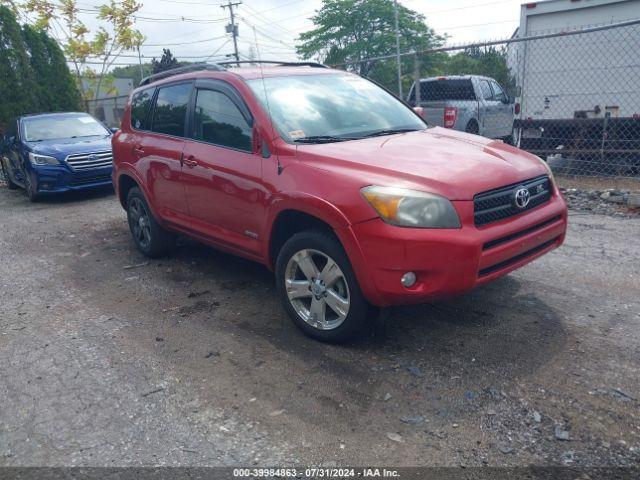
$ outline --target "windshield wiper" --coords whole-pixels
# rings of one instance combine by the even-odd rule
[[[411,132],[416,131],[420,131],[420,129],[410,128],[399,128],[395,129],[386,129],[373,132],[365,135],[360,138],[374,137],[379,136],[390,135],[394,134]]]
[[[353,140],[356,138],[346,137],[342,137],[326,135],[317,135],[315,136],[309,136],[300,138],[293,140],[296,143],[308,143],[310,144],[323,143],[340,142],[349,140]]]

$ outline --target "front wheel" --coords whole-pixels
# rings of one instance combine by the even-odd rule
[[[307,335],[321,341],[332,343],[338,343],[346,341],[361,331],[369,310],[347,256],[337,239],[330,234],[320,231],[311,230],[299,233],[290,238],[281,249],[276,264],[276,277],[278,292],[285,309],[295,324]]]
[[[31,177],[29,173],[25,171],[23,176],[24,176],[25,191],[28,197],[31,202],[37,202],[41,199],[37,191],[37,187],[33,183]]]

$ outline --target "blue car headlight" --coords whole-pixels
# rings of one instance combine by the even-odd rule
[[[36,166],[49,165],[58,165],[61,163],[55,158],[50,156],[35,154],[29,151],[29,159],[32,165]]]

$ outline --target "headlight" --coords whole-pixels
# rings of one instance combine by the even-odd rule
[[[29,152],[29,159],[32,165],[59,165],[60,162],[55,158],[50,156],[40,155]]]
[[[393,187],[369,186],[361,190],[364,197],[371,205],[385,222],[396,226],[422,228],[460,228],[460,221],[455,209],[449,200],[441,196],[425,192]]]
[[[547,171],[552,184],[555,184],[555,180],[554,175],[551,168],[547,162],[540,157],[535,157],[539,160]]]

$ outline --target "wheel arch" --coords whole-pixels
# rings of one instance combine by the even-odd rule
[[[264,256],[268,267],[273,268],[279,252],[284,243],[293,235],[301,231],[313,228],[330,232],[334,236],[335,229],[347,227],[350,223],[341,211],[327,200],[305,194],[290,194],[285,198],[281,198],[272,203],[273,207],[270,212],[268,224],[267,246]]]
[[[139,183],[130,174],[124,173],[119,175],[117,185],[117,192],[120,203],[122,207],[126,209],[126,203],[128,194],[131,189],[135,187],[141,188]]]
[[[313,229],[323,231],[335,236],[333,227],[326,220],[297,208],[295,208],[281,210],[274,219],[271,228],[268,245],[267,258],[269,267],[273,269],[280,251],[289,238],[300,232]]]

